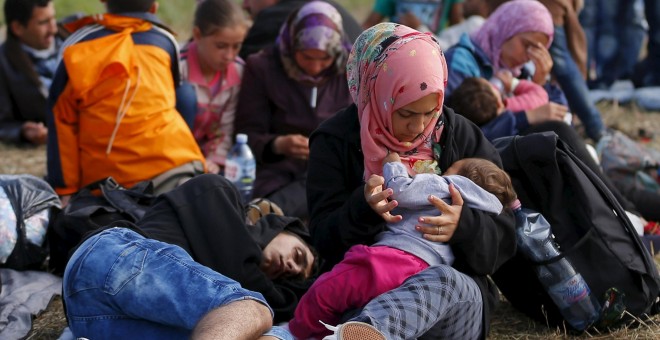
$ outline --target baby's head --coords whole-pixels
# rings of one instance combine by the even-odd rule
[[[480,187],[496,196],[505,208],[518,198],[517,197],[510,178],[506,172],[493,163],[485,159],[473,158],[466,158],[455,162],[445,171],[443,175],[461,175],[471,180]]]
[[[502,112],[505,107],[499,92],[489,81],[484,78],[476,77],[471,77],[465,79],[452,93],[450,97],[446,103],[458,113],[464,116],[474,123],[479,126],[486,124]]]

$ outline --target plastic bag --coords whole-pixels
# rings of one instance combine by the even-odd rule
[[[51,207],[61,207],[60,200],[52,188],[43,180],[31,175],[0,175],[0,266],[20,270],[38,267],[46,258],[48,253],[44,246],[45,237],[49,221]]]

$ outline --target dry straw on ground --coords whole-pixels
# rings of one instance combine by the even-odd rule
[[[517,311],[508,302],[503,301],[494,316],[491,326],[490,339],[558,339],[567,338],[590,339],[660,339],[660,316],[656,316],[638,324],[607,333],[601,333],[593,332],[580,335],[571,334],[564,329],[552,329],[540,323],[535,322]],[[656,136],[648,144],[660,150],[660,112],[645,112],[633,104],[624,106],[613,103],[602,103],[598,105],[602,112],[607,125],[614,127],[634,137],[638,136],[639,129],[643,129],[648,133],[652,133]],[[28,147],[18,148],[0,143],[0,174],[20,174],[25,173],[41,176],[45,176],[45,147]],[[66,325],[60,296],[55,297],[46,310],[35,319],[33,330],[26,339],[43,340],[57,339]],[[660,263],[660,255],[658,255],[655,262]]]

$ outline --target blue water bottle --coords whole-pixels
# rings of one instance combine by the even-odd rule
[[[536,265],[534,269],[540,282],[557,307],[564,318],[573,328],[580,331],[584,330],[599,319],[600,313],[600,305],[584,279],[575,269],[567,258],[564,257],[556,261],[541,265]],[[537,263],[557,258],[561,253],[555,244],[550,225],[543,215],[530,209],[523,209],[518,201],[513,208],[516,220],[516,238],[518,247],[527,258],[533,262]]]
[[[246,134],[236,134],[236,142],[229,151],[225,164],[225,169],[224,176],[236,186],[242,198],[243,203],[246,204],[251,200],[254,182],[256,177],[256,162],[250,148],[247,143],[248,138]]]

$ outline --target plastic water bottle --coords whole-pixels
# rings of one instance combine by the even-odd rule
[[[248,138],[246,134],[236,134],[236,143],[230,150],[226,159],[224,176],[237,187],[242,197],[243,203],[247,204],[250,200],[252,196],[253,186],[256,176],[256,162],[250,148],[247,144]]]
[[[539,280],[555,304],[566,321],[575,329],[580,331],[584,330],[599,319],[601,307],[596,298],[592,295],[589,287],[581,275],[575,269],[567,258],[563,257],[559,260],[546,264],[535,266],[535,271]],[[543,215],[532,210],[520,208],[519,202],[515,208],[517,245],[526,257],[533,262],[547,261],[559,257],[561,253],[555,244],[550,225]]]

